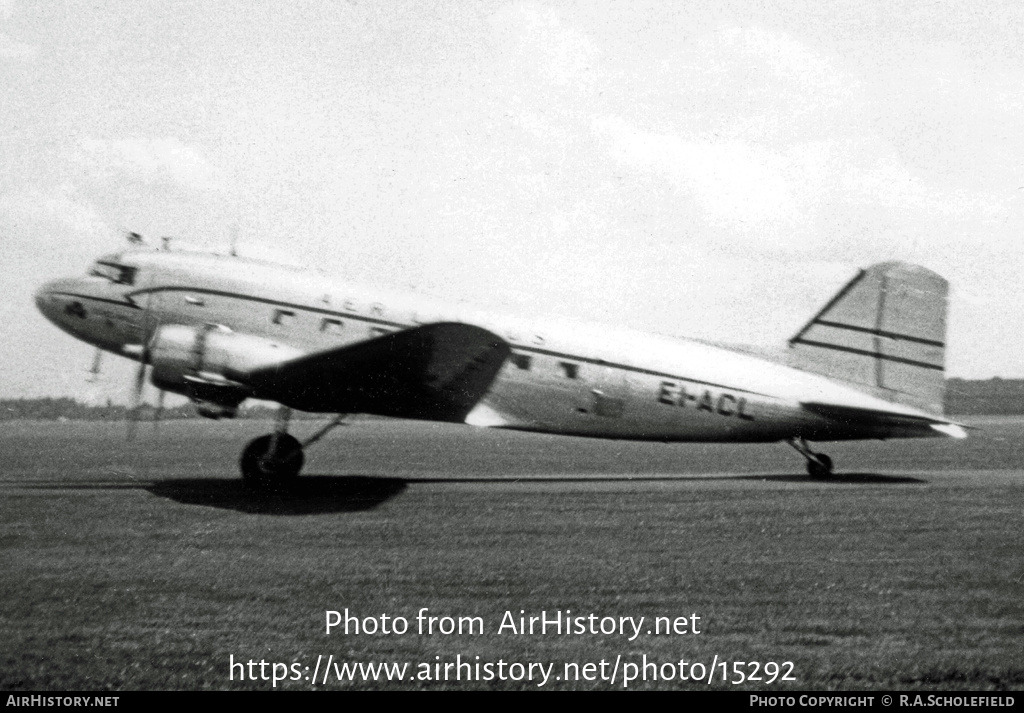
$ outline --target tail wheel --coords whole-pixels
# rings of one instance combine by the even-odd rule
[[[833,464],[831,458],[824,454],[814,453],[814,459],[808,458],[807,465],[807,471],[811,478],[819,479],[823,479],[832,475],[833,471]]]
[[[304,455],[302,446],[298,440],[289,434],[278,434],[275,453],[270,458],[270,451],[274,436],[270,434],[256,438],[247,445],[242,454],[240,464],[243,482],[249,487],[264,488],[268,486],[287,485],[296,479],[304,464]]]

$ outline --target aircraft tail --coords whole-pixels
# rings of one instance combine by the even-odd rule
[[[939,414],[943,413],[945,340],[948,284],[944,278],[922,267],[898,262],[884,262],[864,269],[846,285],[789,341],[789,361],[792,366],[845,382],[881,398]]]

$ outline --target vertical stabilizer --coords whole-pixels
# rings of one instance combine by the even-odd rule
[[[944,360],[948,282],[939,275],[922,267],[898,262],[885,262],[864,269],[835,295],[789,342],[790,363],[795,367],[848,383],[882,398],[941,414],[944,390]]]

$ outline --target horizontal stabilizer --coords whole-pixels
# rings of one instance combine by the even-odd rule
[[[955,438],[965,438],[967,434],[962,426],[944,419],[933,417],[928,414],[909,407],[904,407],[894,404],[892,408],[875,408],[815,402],[801,402],[802,407],[813,413],[847,425],[870,427],[888,427],[901,426],[911,429],[920,429],[924,434],[931,435],[928,431],[934,431]]]
[[[509,344],[497,335],[478,327],[457,323],[437,323],[393,333],[368,341],[302,356],[276,365],[255,370],[246,375],[244,381],[254,389],[256,398],[273,400],[300,410],[325,413],[365,413],[396,417],[461,422],[488,390],[510,352]]]
[[[967,432],[960,424],[949,423],[947,424],[932,424],[931,428],[947,436],[957,439],[962,439],[967,438]]]

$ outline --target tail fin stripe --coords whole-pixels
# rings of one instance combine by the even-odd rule
[[[871,357],[876,359],[906,364],[923,368],[941,371],[945,370],[943,366],[894,356],[882,353],[848,347],[832,344],[828,344],[799,338],[795,338],[790,342],[814,347]]]
[[[944,342],[932,340],[901,333],[891,332],[883,330],[836,322],[825,320],[816,320],[809,326],[818,325],[831,327],[870,334],[876,336],[899,340],[904,340],[941,348],[945,346]],[[796,338],[790,341],[797,341]]]

